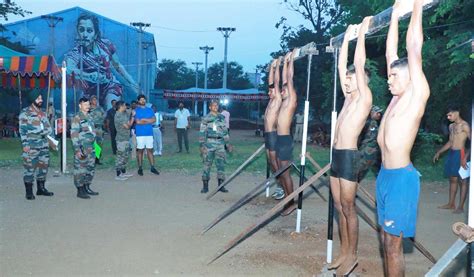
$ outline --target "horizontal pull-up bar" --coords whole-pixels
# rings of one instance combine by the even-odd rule
[[[319,53],[318,49],[317,51],[316,43],[315,42],[311,42],[307,44],[300,48],[297,54],[294,58],[294,61],[301,59],[309,55],[318,55]],[[283,59],[285,58],[282,56],[279,57],[280,61],[280,67],[282,67],[284,63]],[[267,70],[265,71],[269,72],[271,64],[267,67]]]
[[[375,33],[384,28],[388,26],[390,23],[392,11],[392,7],[390,7],[376,15],[371,19],[368,30],[367,35]],[[342,44],[345,34],[345,32],[333,37],[330,41],[330,45],[327,50],[327,52],[332,52],[334,48],[340,48]],[[425,0],[423,6],[424,10],[428,9],[438,4],[441,0]],[[411,5],[408,10],[402,11],[400,18],[406,18],[410,16],[413,8]],[[357,32],[359,28],[355,28],[356,31],[352,34],[350,34],[349,40],[356,39],[358,35]],[[360,27],[360,23],[358,26]],[[404,0],[402,1],[408,1]]]

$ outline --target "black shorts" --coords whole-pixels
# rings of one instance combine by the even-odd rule
[[[269,150],[270,151],[275,151],[276,147],[277,139],[277,132],[275,131],[271,131],[273,132],[266,132],[264,133],[265,143],[265,148]]]
[[[284,161],[291,161],[292,159],[293,145],[293,140],[291,136],[289,135],[281,135],[283,136],[278,135],[277,138],[277,145],[276,150],[278,159]]]
[[[331,177],[342,178],[348,180],[348,181],[357,182],[358,180],[359,163],[360,155],[359,151],[355,149],[333,149],[332,155],[331,172]]]

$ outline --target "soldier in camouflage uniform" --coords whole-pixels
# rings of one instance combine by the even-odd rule
[[[77,197],[84,199],[89,199],[91,195],[98,195],[98,192],[91,191],[90,187],[95,171],[95,150],[93,145],[96,137],[96,134],[94,128],[94,124],[89,115],[90,101],[84,97],[79,100],[79,111],[72,120],[71,125],[71,139],[73,144],[74,154],[74,183],[77,189]]]
[[[371,168],[375,175],[379,172],[381,163],[381,156],[380,149],[377,142],[377,138],[380,121],[383,111],[380,107],[373,105],[369,117],[363,130],[361,134],[360,138],[362,138],[359,149],[360,155],[360,160],[359,173],[358,177],[359,183],[364,178]]]
[[[89,114],[91,118],[92,122],[93,121],[96,134],[96,143],[101,147],[102,147],[104,138],[104,134],[103,127],[105,116],[105,112],[102,107],[98,106],[97,101],[97,97],[94,95],[90,97],[90,109]],[[100,157],[95,159],[95,163],[100,165]]]
[[[28,95],[28,99],[32,104],[22,110],[19,116],[19,129],[23,151],[22,155],[24,170],[24,183],[26,191],[26,199],[31,200],[35,199],[33,192],[33,185],[36,173],[37,191],[35,195],[52,196],[54,192],[50,192],[45,188],[45,184],[49,163],[49,152],[47,135],[50,135],[52,131],[46,114],[41,109],[43,101],[39,91],[35,90]]]
[[[232,152],[232,147],[229,143],[229,136],[225,121],[225,117],[218,112],[219,106],[218,101],[212,101],[209,106],[210,112],[209,114],[203,117],[200,127],[199,138],[201,155],[203,159],[204,168],[202,176],[203,186],[201,193],[208,193],[208,184],[210,177],[210,169],[215,158],[216,160],[218,184],[219,186],[225,179],[224,167],[226,156],[226,152],[225,147],[227,146],[229,152]],[[228,190],[223,187],[219,190],[222,192],[228,192]]]
[[[129,158],[131,152],[130,139],[130,129],[133,124],[134,120],[127,111],[125,102],[121,101],[116,102],[117,111],[114,117],[114,122],[117,133],[116,136],[117,147],[116,162],[116,180],[124,181],[133,176],[133,174],[126,173],[126,168]]]

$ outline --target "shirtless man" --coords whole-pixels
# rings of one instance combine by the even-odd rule
[[[290,129],[294,113],[297,106],[297,95],[293,84],[294,66],[293,67],[294,58],[298,51],[296,47],[292,52],[287,53],[284,59],[283,73],[282,76],[283,81],[281,95],[282,100],[277,122],[277,146],[276,151],[278,160],[278,164],[280,169],[292,162],[293,142],[290,132]],[[285,196],[287,196],[293,192],[293,183],[290,175],[290,171],[286,170],[281,176],[280,180],[283,186],[285,192]],[[282,213],[283,217],[292,213],[297,206],[293,199],[292,201],[288,203],[286,208]]]
[[[455,209],[455,197],[457,193],[459,178],[459,174],[458,172],[460,167],[467,168],[467,162],[469,154],[469,151],[465,151],[465,145],[467,138],[471,139],[470,135],[471,133],[469,124],[461,118],[458,107],[451,106],[448,110],[447,117],[450,122],[452,122],[449,126],[449,131],[450,133],[449,140],[441,149],[437,151],[433,158],[433,162],[437,161],[442,153],[449,150],[448,156],[445,162],[445,168],[444,170],[445,176],[449,178],[450,185],[449,198],[448,204],[438,207],[442,209],[454,209],[454,213],[462,213],[467,194],[467,178],[460,181],[461,185],[460,201],[457,209]]]
[[[277,131],[277,119],[282,100],[280,92],[280,58],[276,58],[271,64],[270,67],[268,85],[269,83],[269,89],[268,94],[270,99],[265,112],[264,128],[265,130],[265,145],[267,156],[267,160],[271,167],[273,173],[278,170],[278,165],[276,153]]]
[[[405,270],[402,240],[406,237],[414,237],[416,228],[417,212],[420,188],[419,174],[412,164],[410,158],[410,153],[414,143],[430,92],[429,86],[422,69],[422,49],[423,41],[422,14],[423,0],[415,0],[413,5],[413,1],[396,1],[393,8],[386,44],[386,54],[389,90],[393,96],[381,123],[377,140],[382,154],[382,166],[376,181],[376,191],[378,223],[381,227],[381,239],[383,246],[385,276],[404,276]],[[403,10],[410,10],[412,6],[413,10],[408,29],[406,39],[407,58],[399,59],[397,54],[398,44],[398,22]]]
[[[339,231],[341,244],[339,257],[329,265],[329,269],[337,269],[336,276],[348,275],[357,265],[358,219],[355,207],[355,198],[357,190],[359,153],[357,149],[358,138],[364,126],[372,105],[372,94],[368,84],[369,79],[365,67],[366,56],[365,51],[365,37],[371,17],[367,17],[363,21],[358,32],[358,37],[354,60],[354,66],[347,68],[349,34],[356,31],[357,26],[349,25],[344,38],[340,51],[338,69],[342,89],[345,99],[343,107],[337,119],[333,147],[330,182],[335,207],[339,215]]]

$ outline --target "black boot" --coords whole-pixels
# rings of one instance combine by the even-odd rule
[[[102,162],[101,164],[100,159],[96,158],[95,159],[95,164],[100,165],[102,165]]]
[[[203,180],[203,188],[201,189],[201,193],[207,193],[208,191],[208,180]]]
[[[35,198],[35,197],[33,193],[33,183],[29,182],[24,182],[26,191],[26,195],[25,196],[27,200],[34,200]]]
[[[221,187],[219,190],[220,192],[227,193],[228,191],[225,187]],[[224,181],[223,179],[218,179],[218,186],[220,186]]]
[[[85,184],[84,187],[86,193],[90,195],[99,195],[99,193],[97,192],[92,191],[90,188],[90,184]]]
[[[45,181],[43,181],[37,180],[37,190],[36,195],[51,196],[55,195],[54,194],[53,192],[48,191],[45,187]]]
[[[85,190],[84,186],[80,186],[82,187],[77,187],[77,197],[83,199],[90,199],[90,197]]]

